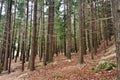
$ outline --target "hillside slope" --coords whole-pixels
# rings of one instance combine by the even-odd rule
[[[47,65],[48,66],[41,66],[41,63],[36,63],[37,65],[36,70],[32,72],[28,71],[26,66],[26,70],[23,72],[21,72],[21,66],[20,62],[16,63],[13,62],[12,65],[13,66],[12,68],[14,69],[12,73],[10,74],[8,74],[5,72],[1,74],[0,75],[0,80],[114,80],[116,76],[116,69],[115,69],[108,71],[101,71],[97,73],[92,70],[95,66],[99,64],[99,62],[104,61],[109,61],[114,62],[116,61],[115,56],[116,56],[115,53],[115,45],[110,46],[107,50],[106,48],[106,52],[100,50],[98,54],[96,55],[94,60],[91,60],[90,55],[90,54],[85,55],[85,63],[83,64],[78,64],[78,56],[77,54],[73,54],[72,56],[72,60],[67,60],[62,54],[56,57],[54,57],[54,61],[56,61],[52,63]],[[27,64],[26,65],[27,67]]]

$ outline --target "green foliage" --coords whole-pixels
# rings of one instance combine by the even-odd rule
[[[105,71],[111,70],[117,67],[117,64],[114,62],[103,61],[99,63],[96,67],[97,68],[92,68],[92,70],[96,72],[102,71],[106,70]]]
[[[40,63],[35,66],[38,67],[39,67],[44,65],[43,62],[40,62]]]
[[[57,64],[57,62],[55,60],[54,62],[50,62],[49,64]]]
[[[20,0],[17,7],[18,12],[17,13],[19,18],[20,16],[20,18],[24,17],[24,0]]]
[[[59,78],[64,79],[64,75],[56,73],[57,74],[55,74],[51,77],[55,78]]]
[[[55,29],[59,38],[59,39],[63,39],[65,35],[64,28],[64,23],[62,18],[58,18],[60,19],[56,19],[55,21],[56,25],[55,23]]]
[[[3,72],[3,68],[0,68],[0,73]]]

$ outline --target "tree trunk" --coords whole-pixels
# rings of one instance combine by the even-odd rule
[[[25,56],[28,57],[29,55],[29,53],[27,51],[29,47],[28,40],[28,23],[29,11],[29,0],[26,0],[25,5],[25,9],[28,9],[26,10],[25,11],[25,44],[24,42],[25,48]],[[26,59],[27,61],[29,60],[27,59]]]
[[[37,29],[37,0],[34,0],[34,14],[33,19],[34,17],[33,24],[33,28],[32,41],[32,46],[31,50],[30,61],[29,60],[30,66],[30,71],[33,71],[35,68],[35,56],[37,53],[37,33],[36,35]]]
[[[65,0],[64,1],[64,54],[66,57],[66,11],[65,4]]]
[[[114,16],[115,20],[114,21],[116,25],[115,28],[116,28],[115,30],[116,34],[115,32],[116,42],[116,50],[117,64],[117,79],[115,80],[119,80],[120,78],[120,1],[119,0],[115,0],[113,3],[113,6],[115,6],[114,9],[115,9]]]
[[[96,20],[95,15],[95,10],[94,3],[96,3],[92,0],[91,1],[91,18],[93,22],[91,23],[92,35],[92,44],[90,45],[93,45],[93,52],[92,53],[96,54],[97,52],[97,38],[96,33],[97,35],[96,26],[95,18]]]
[[[83,14],[83,5],[82,7],[83,3],[83,0],[79,0],[79,62],[81,65],[84,61],[83,54],[84,56],[83,45],[84,45],[83,40],[83,24],[84,26],[83,17],[84,19]]]
[[[42,19],[41,17],[41,40],[40,49],[41,47],[40,52],[40,60],[45,56],[44,53],[45,55],[44,49],[45,51],[45,29],[44,16],[44,0],[43,1],[41,14]]]
[[[69,43],[72,43],[72,39],[71,35],[72,37],[71,32],[71,5],[72,1],[71,0],[67,0],[67,22],[66,20],[67,24],[67,34],[66,47],[66,54],[68,59],[71,59],[71,50],[72,48],[71,49],[72,45]]]
[[[5,50],[4,64],[4,70],[7,70],[8,68],[8,58],[12,59],[11,58],[11,55],[10,48],[11,50],[10,45],[10,41],[11,43],[10,37],[11,23],[11,14],[12,4],[12,0],[8,0],[8,4],[7,13],[5,27],[4,25],[5,30],[3,31],[6,31],[3,35],[4,38],[2,39],[6,40],[4,48],[5,47],[4,51]],[[6,34],[6,32],[7,32],[7,33]]]
[[[76,29],[76,10],[75,12],[76,6],[74,1],[74,48],[75,50],[73,51],[77,52],[77,42]]]
[[[48,26],[47,39],[47,43],[46,47],[47,45],[46,52],[46,58],[47,62],[52,62],[53,60],[53,54],[54,56],[53,49],[53,40],[54,26],[54,0],[49,0],[49,9],[48,13],[49,11],[48,20]]]

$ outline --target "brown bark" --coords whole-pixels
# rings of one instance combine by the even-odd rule
[[[73,51],[77,52],[77,42],[76,29],[76,13],[75,8],[76,10],[75,1],[74,4],[74,48],[75,50]]]
[[[83,20],[84,16],[83,18],[83,8],[82,3],[83,5],[83,0],[79,0],[79,62],[81,65],[84,61],[83,54],[84,56],[83,47],[82,46],[84,45],[83,40],[83,24],[84,26]]]
[[[64,54],[66,57],[66,11],[65,4],[65,0],[64,1]]]
[[[28,16],[29,12],[29,0],[26,0],[25,7],[27,10],[25,12],[25,44],[24,42],[25,48],[25,55],[27,58],[29,55],[29,53],[27,52],[29,44],[28,43],[28,18],[29,14]],[[28,58],[26,59],[28,62]]]
[[[114,13],[113,11],[114,15],[115,29],[115,30],[116,34],[115,32],[116,42],[116,52],[117,66],[117,79],[115,80],[119,80],[120,78],[120,1],[118,0],[114,0],[113,3],[114,9],[113,7],[114,11]]]
[[[94,3],[96,3],[92,0],[91,1],[91,18],[93,22],[91,23],[92,35],[92,44],[90,45],[93,45],[93,52],[92,53],[96,54],[97,52],[97,36],[96,25],[95,18],[96,20],[95,14],[95,10]]]
[[[10,48],[11,50],[10,45],[11,39],[10,41],[11,38],[10,37],[11,23],[11,14],[12,4],[12,0],[8,0],[8,6],[7,11],[6,22],[4,28],[5,33],[3,35],[3,39],[6,40],[5,43],[2,44],[5,44],[3,51],[5,51],[4,62],[4,70],[7,70],[8,68],[8,59],[9,57],[11,61],[11,55]]]
[[[49,0],[49,9],[48,13],[49,11],[48,20],[48,28],[47,37],[47,41],[46,45],[47,43],[46,47],[47,45],[46,52],[46,61],[48,62],[52,62],[53,60],[53,54],[54,56],[53,49],[53,40],[54,26],[54,0]]]
[[[35,68],[35,56],[37,53],[37,33],[36,35],[37,29],[37,22],[36,24],[37,20],[37,0],[34,0],[34,17],[33,15],[34,18],[33,23],[33,27],[32,40],[32,45],[31,49],[30,62],[29,60],[30,66],[30,71],[33,71]]]
[[[72,45],[69,43],[72,43],[71,30],[71,5],[72,1],[71,0],[67,0],[67,22],[66,20],[67,24],[67,33],[66,37],[67,35],[66,44],[66,55],[68,59],[71,59],[71,51],[72,47],[71,49]]]
[[[40,44],[41,42],[40,46],[41,50],[40,48],[40,61],[45,55],[43,54],[45,54],[44,50],[45,52],[45,27],[44,14],[44,0],[43,1],[41,13],[41,18],[42,16],[41,21],[41,40]]]

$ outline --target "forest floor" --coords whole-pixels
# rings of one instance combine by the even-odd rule
[[[109,46],[106,50],[105,52],[102,48],[100,49],[99,49],[97,54],[94,58],[94,60],[93,61],[90,57],[90,53],[86,55],[85,54],[84,60],[85,58],[84,64],[78,64],[78,54],[72,54],[72,60],[67,60],[63,55],[63,54],[58,55],[60,56],[55,56],[54,58],[54,62],[49,64],[46,66],[42,66],[41,63],[39,63],[36,59],[36,70],[35,70],[32,72],[28,70],[27,69],[27,62],[26,64],[25,71],[23,72],[21,72],[21,62],[17,62],[17,63],[12,62],[12,66],[13,72],[12,72],[9,74],[8,74],[5,72],[4,71],[1,75],[0,73],[0,80],[115,80],[116,74],[116,69],[115,69],[108,71],[101,71],[97,73],[92,70],[92,68],[94,68],[100,63],[98,62],[105,61],[111,61],[116,62],[115,55],[116,57],[115,52],[115,45],[110,45],[112,46]]]

